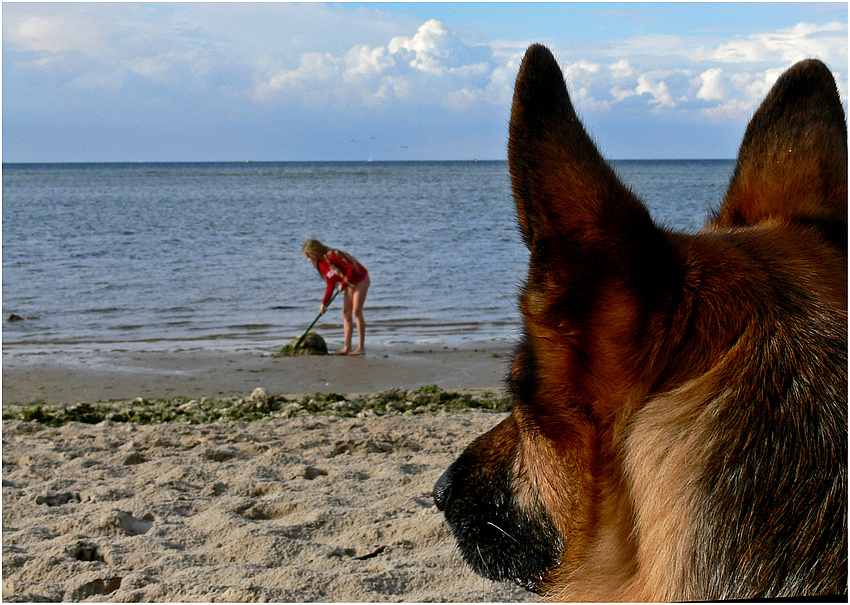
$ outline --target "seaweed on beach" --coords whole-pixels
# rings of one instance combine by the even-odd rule
[[[300,337],[294,339],[282,347],[279,353],[272,354],[272,357],[297,356],[304,355],[324,355],[328,354],[328,349],[325,341],[322,336],[315,332],[310,331],[303,338],[303,342]]]
[[[432,385],[413,390],[393,389],[369,395],[352,396],[333,393],[318,393],[300,396],[268,395],[261,389],[257,389],[248,397],[207,398],[193,399],[178,397],[169,399],[137,398],[131,401],[116,401],[67,405],[51,405],[43,402],[3,405],[3,420],[18,420],[36,422],[49,426],[60,426],[69,422],[93,424],[105,421],[150,424],[174,422],[178,423],[199,424],[232,421],[255,421],[273,418],[286,418],[307,414],[363,418],[388,415],[433,415],[477,410],[497,412],[508,412],[510,408],[508,399],[499,391],[487,390],[465,393],[447,391]]]

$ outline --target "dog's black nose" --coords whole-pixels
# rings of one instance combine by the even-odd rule
[[[453,466],[450,466],[435,483],[433,490],[433,496],[436,507],[442,512],[445,508],[446,502],[449,496],[451,479],[451,474]]]

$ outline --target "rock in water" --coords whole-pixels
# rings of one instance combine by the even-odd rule
[[[300,346],[296,351],[295,347],[300,337],[296,338],[282,348],[279,354],[281,356],[304,355],[324,355],[328,353],[328,349],[325,341],[317,332],[309,332]]]

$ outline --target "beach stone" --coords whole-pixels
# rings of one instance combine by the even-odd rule
[[[143,463],[147,462],[147,458],[138,452],[133,452],[126,457],[123,461],[123,465],[134,465]]]
[[[313,480],[320,476],[324,476],[328,475],[328,471],[323,469],[318,468],[313,466],[307,466],[304,471],[303,477],[308,480]]]
[[[201,457],[206,460],[217,462],[224,462],[237,456],[237,452],[233,448],[225,447],[220,447],[218,448],[210,448],[201,453]]]
[[[328,354],[327,344],[321,335],[315,332],[309,332],[300,347],[295,351],[295,347],[300,337],[296,338],[291,341],[281,349],[279,356],[308,355],[323,355]]]
[[[78,502],[82,501],[78,493],[64,492],[62,493],[52,493],[36,496],[35,501],[36,504],[47,504],[48,507],[61,506],[72,501]]]

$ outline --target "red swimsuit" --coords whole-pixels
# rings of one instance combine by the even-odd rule
[[[327,305],[332,295],[334,287],[341,282],[346,286],[354,286],[368,277],[368,271],[353,256],[338,250],[331,250],[326,256],[318,261],[318,268],[326,280],[327,284],[326,291],[323,300],[323,305]]]

